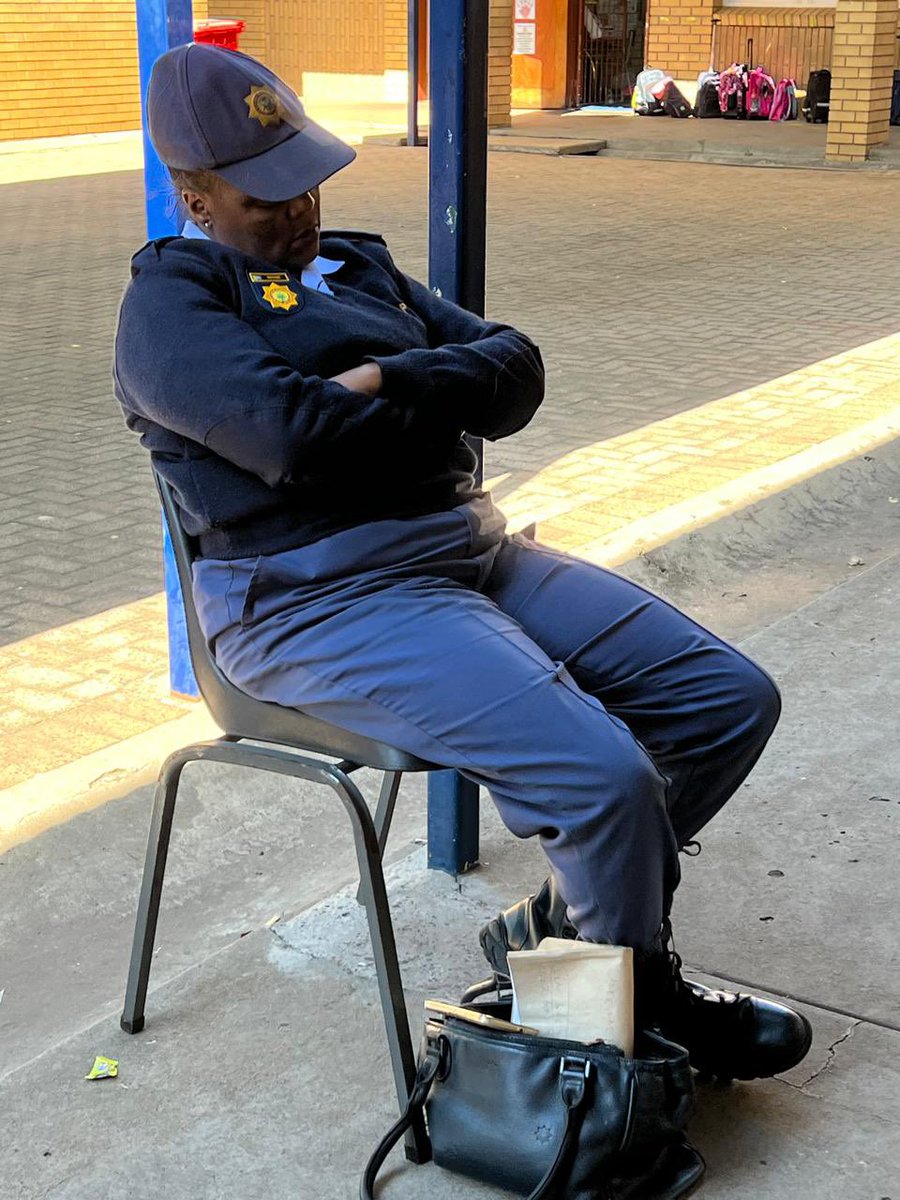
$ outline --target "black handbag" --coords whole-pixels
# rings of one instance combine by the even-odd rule
[[[573,1042],[502,1031],[453,1016],[436,1016],[429,1011],[419,1054],[416,1082],[406,1112],[383,1139],[367,1164],[360,1187],[360,1200],[374,1200],[375,1179],[387,1156],[424,1108],[434,1161],[441,1167],[533,1200],[674,1200],[695,1186],[706,1168],[701,1156],[685,1141],[684,1130],[695,1106],[693,1076],[685,1049],[650,1031],[638,1035],[635,1058],[627,1058],[614,1046]],[[509,1021],[512,998],[500,994],[494,1002],[476,999],[496,986],[490,982],[469,990],[464,1007]]]

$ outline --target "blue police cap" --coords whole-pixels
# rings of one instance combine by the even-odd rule
[[[355,151],[307,117],[297,95],[268,68],[245,54],[200,43],[186,44],[161,55],[153,67],[147,97],[149,134],[160,159],[172,169],[211,171],[244,192],[264,201],[286,200],[308,191],[354,160]]]

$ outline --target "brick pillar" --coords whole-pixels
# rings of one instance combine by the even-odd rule
[[[647,68],[659,68],[678,79],[691,79],[709,67],[712,36],[712,20],[717,4],[712,0],[649,0],[647,48],[645,58]]]
[[[488,122],[490,128],[508,126],[511,122],[513,25],[514,0],[490,0],[489,21],[489,44],[488,87],[489,91]],[[441,0],[432,0],[434,4]]]
[[[858,162],[866,159],[871,148],[888,139],[892,80],[896,54],[897,16],[897,0],[838,0],[835,16],[832,67],[832,83],[826,154],[827,160],[839,162]]]

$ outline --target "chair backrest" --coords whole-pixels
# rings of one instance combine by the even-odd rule
[[[154,476],[173,549],[180,585],[186,623],[191,662],[200,692],[213,717],[226,733],[239,733],[242,727],[250,729],[254,723],[249,707],[258,703],[249,698],[225,677],[210,651],[200,625],[193,597],[192,564],[196,554],[194,543],[182,526],[171,485],[154,469]]]

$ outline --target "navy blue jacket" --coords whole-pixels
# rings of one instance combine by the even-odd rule
[[[438,297],[397,269],[383,241],[372,234],[325,234],[320,253],[346,264],[327,279],[334,297],[303,288],[297,278],[280,276],[273,295],[255,275],[273,273],[272,266],[212,241],[172,238],[147,243],[132,259],[132,278],[121,305],[115,352],[115,385],[129,427],[138,432],[158,469],[173,485],[186,530],[198,538],[201,555],[225,559],[277,552],[371,520],[447,510],[478,494],[473,478],[474,456],[460,434],[496,439],[518,431],[531,419],[543,396],[543,367],[537,346],[515,329],[483,320]],[[367,360],[379,363],[383,376],[382,394],[372,399],[328,379]]]

